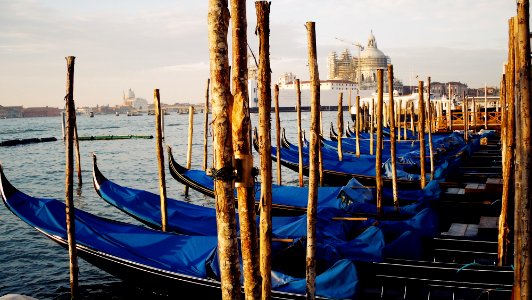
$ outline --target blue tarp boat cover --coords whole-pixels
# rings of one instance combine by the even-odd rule
[[[317,217],[317,241],[325,245],[329,248],[354,248],[350,251],[340,250],[334,260],[341,257],[359,261],[367,261],[380,260],[382,256],[382,249],[384,245],[384,236],[378,232],[353,236],[352,232],[361,231],[362,226],[368,227],[360,222],[346,221],[332,221],[333,217],[345,216],[345,211],[331,207],[324,207],[319,210]],[[108,179],[99,185],[98,192],[103,199],[140,220],[160,228],[160,197],[153,193],[146,191],[124,187],[116,184]],[[167,198],[167,211],[168,229],[183,234],[206,235],[216,235],[216,214],[213,208],[205,207],[169,198]],[[298,239],[307,235],[307,215],[303,214],[299,216],[279,217],[272,217],[272,235],[276,238],[287,238]],[[238,214],[237,215],[237,231],[239,229]],[[376,229],[366,229],[371,231]],[[257,225],[259,220],[257,216]]]
[[[80,210],[76,208],[75,213],[76,243],[117,258],[119,264],[130,263],[204,279],[220,281],[217,255],[217,236],[188,236],[154,230],[139,226],[105,219]],[[56,236],[66,241],[65,206],[63,202],[53,199],[43,199],[31,197],[21,192],[17,192],[10,195],[4,202],[11,211],[25,222],[47,235]],[[353,262],[344,259],[335,261],[328,269],[316,277],[316,294],[323,297],[349,299],[356,298],[357,280],[357,273]],[[305,278],[294,277],[273,270],[272,275],[272,286],[273,290],[290,292],[305,295]],[[274,243],[273,250],[277,249],[287,246],[280,243]]]
[[[320,256],[327,260],[329,264],[339,259],[346,258],[357,261],[380,261],[383,257],[383,250],[386,245],[385,235],[389,243],[400,234],[390,234],[388,230],[381,232],[381,226],[373,227],[375,220],[365,221],[339,221],[332,218],[349,216],[351,210],[338,207],[324,207],[318,209],[317,220],[317,234],[316,238],[321,248]],[[156,226],[160,226],[160,196],[149,192],[121,186],[109,180],[100,183],[98,192],[103,199],[133,216]],[[177,232],[190,234],[203,235],[216,234],[216,218],[214,209],[193,204],[173,199],[167,199],[168,221],[168,228]],[[439,186],[435,183],[429,183],[425,190],[413,191],[408,191],[413,199],[421,199],[403,207],[402,214],[413,217],[404,221],[388,221],[405,231],[413,231],[419,238],[429,235],[425,233],[429,228],[437,228],[438,224],[433,211],[429,209],[422,210],[427,202],[437,193]],[[307,235],[307,214],[289,217],[272,217],[273,236],[277,238],[286,238],[299,239]],[[354,196],[360,203],[352,204],[353,210],[360,212],[364,210],[376,213],[371,189],[363,187],[353,189],[347,189],[353,195],[361,195],[361,197]],[[353,180],[352,185],[361,185],[357,181]],[[421,216],[434,216],[431,218],[425,218]],[[385,222],[383,226],[392,226]],[[239,227],[237,213],[237,228]],[[429,224],[424,221],[434,222]],[[340,199],[335,203],[341,203]],[[394,209],[390,206],[388,210]]]

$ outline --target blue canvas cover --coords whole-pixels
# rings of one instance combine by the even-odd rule
[[[357,160],[339,161],[337,157],[323,157],[321,162],[324,171],[334,174],[343,175],[348,177],[357,175],[369,177],[376,177],[375,162],[375,156],[371,155],[366,156],[362,156]],[[416,166],[420,162],[408,164],[406,163],[402,164],[397,175],[397,180],[416,181],[420,179],[419,170],[415,173],[409,172],[408,169]],[[299,156],[297,151],[290,148],[280,148],[281,162],[284,164],[289,165],[294,167],[299,165]],[[389,162],[384,162],[381,166],[383,169],[383,178],[392,178],[391,172],[388,172],[384,166]],[[308,168],[309,164],[309,160],[308,156],[303,156],[302,162],[303,168]],[[272,146],[272,157],[277,157],[277,148]],[[445,170],[445,166],[441,166],[441,171]]]
[[[332,207],[324,207],[319,210],[317,217],[317,242],[325,245],[329,248],[352,247],[351,252],[336,250],[337,254],[334,259],[347,258],[354,260],[372,260],[381,258],[384,239],[382,234],[351,236],[351,232],[360,230],[361,222],[352,222],[332,221],[333,217],[345,216],[345,211]],[[98,186],[98,192],[104,200],[142,221],[160,227],[160,197],[150,192],[124,187],[116,184],[108,179]],[[167,228],[178,233],[200,235],[216,235],[216,213],[214,209],[193,204],[173,199],[167,199]],[[299,239],[307,235],[307,215],[303,214],[299,216],[287,217],[272,217],[272,234],[274,238],[284,238]],[[237,231],[239,226],[237,212]],[[257,217],[257,225],[260,218]]]
[[[345,207],[350,202],[364,202],[374,204],[376,204],[376,187],[367,187],[360,183],[356,178],[351,178],[346,185],[341,188],[337,196],[340,201],[341,199],[342,207]],[[398,198],[400,202],[400,205],[407,204],[411,204],[415,202],[427,201],[439,199],[441,193],[441,189],[437,180],[432,180],[427,183],[424,189],[398,189]],[[390,188],[382,188],[383,196],[383,205],[393,205],[393,190]]]
[[[118,222],[99,217],[75,208],[75,235],[77,244],[87,247],[116,258],[118,264],[133,263],[164,271],[181,274],[207,280],[219,281],[219,272],[217,258],[217,238],[213,236],[190,236],[153,230],[141,226]],[[32,197],[18,191],[11,194],[8,199],[3,193],[4,204],[16,215],[31,226],[48,235],[60,237],[63,241],[67,239],[65,206],[63,202],[53,199],[44,199]],[[352,299],[356,297],[357,275],[354,264],[348,260],[337,260],[328,270],[316,276],[316,295],[331,298],[341,298]],[[298,278],[274,271],[272,275],[274,279],[272,289],[279,291],[287,291],[305,295],[305,278]],[[275,243],[273,249],[284,247],[279,243]]]

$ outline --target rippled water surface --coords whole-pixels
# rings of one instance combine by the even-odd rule
[[[0,210],[0,296],[11,293],[24,294],[40,299],[70,299],[68,252],[26,224],[1,205]],[[58,141],[6,147],[0,147],[0,158],[5,174],[15,187],[32,196],[64,200],[65,190],[65,145],[62,139],[61,117],[44,118],[0,119],[0,141],[13,139],[55,137]],[[74,203],[76,207],[104,217],[139,224],[135,220],[105,203],[94,190],[91,177],[92,167],[91,153],[95,152],[98,157],[98,166],[105,176],[119,184],[158,193],[158,180],[157,157],[155,150],[155,138],[96,141],[80,141],[82,187],[78,188],[77,173],[74,173]],[[79,259],[79,284],[83,299],[113,299],[152,298],[165,297],[131,286]],[[131,116],[97,115],[93,118],[79,115],[77,119],[79,136],[113,135],[155,135],[155,116]],[[175,159],[184,165],[186,160],[189,115],[174,114],[165,116],[164,129],[165,138],[163,145],[171,145]],[[214,200],[191,190],[188,197],[183,194],[184,187],[172,178],[165,163],[167,195],[171,198],[181,199],[205,206],[213,206]],[[192,168],[201,168],[203,161],[204,114],[198,113],[194,117]],[[289,140],[295,143],[297,134],[296,113],[281,113],[280,118]],[[337,112],[323,112],[324,131],[328,132],[331,121],[336,124]],[[283,184],[297,184],[297,174],[283,167]],[[309,124],[309,112],[303,112],[302,128],[308,132]],[[275,145],[275,117],[272,113],[272,145]],[[258,114],[251,114],[253,127],[258,123]],[[209,161],[211,161],[212,143],[209,136]],[[258,166],[258,154],[254,150],[254,165]],[[275,175],[276,163],[272,162]]]

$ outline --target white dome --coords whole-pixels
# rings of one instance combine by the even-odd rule
[[[380,50],[374,47],[366,47],[361,53],[361,55],[360,55],[362,59],[369,58],[386,58],[386,55]]]
[[[372,30],[368,39],[367,47],[361,52],[361,58],[363,58],[382,59],[382,58],[386,59],[386,57],[384,53],[378,49],[376,40],[374,36]]]

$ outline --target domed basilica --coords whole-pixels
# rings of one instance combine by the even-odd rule
[[[378,49],[376,40],[374,35],[371,33],[366,47],[360,46],[359,53],[357,50],[357,56],[352,56],[348,49],[344,49],[339,55],[335,52],[330,52],[328,56],[328,79],[340,79],[352,81],[360,84],[360,90],[372,89],[376,89],[377,81],[377,69],[381,68],[387,70],[387,65],[391,63],[390,58]],[[384,79],[384,85],[387,86],[387,76],[385,71]]]

